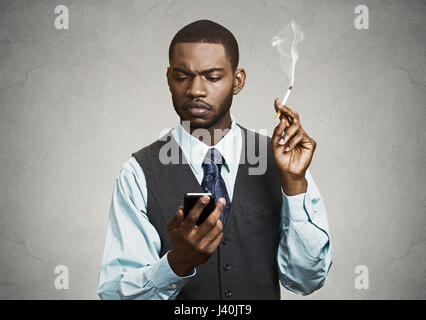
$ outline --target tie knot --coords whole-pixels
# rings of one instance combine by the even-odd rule
[[[222,164],[224,163],[224,159],[220,152],[216,149],[215,148],[211,148],[207,153],[202,164],[204,171],[214,171],[220,173],[221,171]]]

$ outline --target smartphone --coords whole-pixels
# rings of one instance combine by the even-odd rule
[[[210,201],[209,202],[200,215],[199,218],[196,223],[197,226],[201,225],[206,219],[213,211],[215,208],[215,196],[211,193],[186,193],[184,196],[184,217],[186,218],[189,212],[194,206],[195,204],[202,196],[206,195],[210,197]]]

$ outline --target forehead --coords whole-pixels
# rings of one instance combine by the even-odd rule
[[[209,43],[185,43],[177,43],[174,47],[173,57],[171,63],[172,67],[180,67],[189,69],[195,71],[200,71],[212,68],[220,68],[231,69],[230,61],[226,55],[225,47],[221,44]]]

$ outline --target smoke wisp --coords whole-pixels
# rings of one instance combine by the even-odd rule
[[[298,53],[297,49],[298,43],[304,39],[304,34],[300,27],[292,20],[280,33],[272,38],[271,43],[274,48],[276,48],[280,55],[280,63],[283,70],[289,78],[290,82],[289,86],[291,87],[294,85],[295,73],[295,66],[298,59]]]

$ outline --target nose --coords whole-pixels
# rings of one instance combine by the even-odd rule
[[[203,80],[199,76],[195,76],[189,84],[189,86],[187,89],[186,94],[187,96],[192,98],[197,97],[205,97],[206,95],[206,90],[204,86]]]

